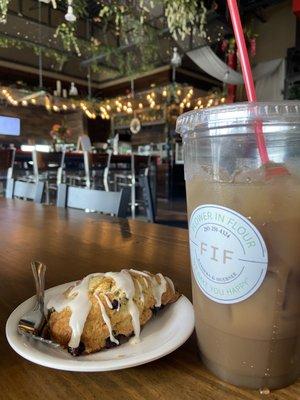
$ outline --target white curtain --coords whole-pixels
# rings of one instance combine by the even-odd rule
[[[282,99],[282,92],[284,84],[285,68],[285,60],[280,58],[265,62],[258,63],[253,69],[253,76],[256,83],[257,99],[261,101],[263,100],[274,101]],[[194,62],[197,65],[205,72],[219,80],[225,83],[237,85],[243,84],[243,79],[242,75],[226,65],[211,49],[209,46],[204,46],[200,48],[189,52],[187,54]]]
[[[243,80],[241,74],[229,67],[213,52],[209,46],[204,46],[198,49],[190,51],[186,53],[194,62],[197,65],[203,70],[210,75],[223,82],[230,84],[242,84]]]

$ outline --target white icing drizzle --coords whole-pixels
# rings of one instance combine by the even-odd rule
[[[140,294],[140,299],[144,304],[144,297],[143,290],[142,286],[138,280],[136,281],[139,288]]]
[[[165,278],[169,285],[173,293],[174,295],[175,293],[175,289],[173,281],[168,277],[166,275]]]
[[[106,294],[104,294],[104,297],[106,301],[107,305],[110,309],[113,309],[112,303],[111,302]]]
[[[104,275],[111,278],[115,281],[117,287],[124,291],[128,300],[128,309],[132,319],[132,323],[134,332],[136,338],[139,338],[140,333],[140,329],[139,310],[137,306],[133,300],[135,293],[135,288],[133,280],[129,272],[123,269],[119,273],[109,272]]]
[[[147,280],[144,276],[143,278],[144,282],[147,288],[149,287],[149,285]]]
[[[96,298],[100,307],[101,312],[102,316],[103,319],[108,328],[110,337],[110,341],[116,343],[118,346],[119,342],[114,336],[113,336],[111,323],[110,319],[107,314],[104,306],[98,295],[98,293],[93,294]]]
[[[130,269],[129,271],[145,277],[148,278],[150,277],[148,273],[147,272],[139,271],[134,269]]]
[[[89,291],[89,282],[92,277],[102,274],[92,274],[87,276],[80,282],[76,286],[71,289],[67,295],[61,294],[50,299],[47,305],[48,309],[54,308],[57,312],[61,312],[64,308],[69,307],[71,311],[71,317],[70,315],[69,325],[72,331],[71,336],[69,343],[68,342],[69,347],[76,348],[80,345],[80,339],[83,331],[86,320],[91,308],[91,304],[88,293]]]
[[[153,288],[153,293],[155,300],[155,305],[156,307],[160,307],[161,305],[162,294],[166,292],[167,284],[166,280],[165,279],[161,273],[158,273],[160,274],[156,274],[160,277],[160,283],[158,283],[155,277],[151,277],[151,281]]]

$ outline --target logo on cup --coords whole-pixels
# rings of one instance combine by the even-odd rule
[[[189,224],[190,253],[194,277],[200,288],[207,297],[216,302],[227,304],[236,303],[244,300],[256,292],[262,283],[266,274],[268,262],[268,255],[265,243],[259,231],[248,219],[231,209],[216,205],[203,205],[196,208],[191,216]]]

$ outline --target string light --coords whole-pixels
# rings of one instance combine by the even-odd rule
[[[181,94],[181,90],[179,88],[176,93],[179,97]]]
[[[60,110],[58,106],[54,105],[53,104],[53,109],[55,112],[59,112]]]
[[[35,105],[36,103],[36,99],[32,98],[31,101],[31,103]]]
[[[74,103],[71,104],[72,109],[76,110],[74,109],[76,109],[76,104]]]
[[[221,103],[225,103],[226,99],[227,98],[223,97],[220,99]]]
[[[162,93],[162,96],[165,97],[167,96],[167,91],[165,88]]]
[[[21,103],[23,106],[27,106],[28,104],[27,100],[23,100]]]
[[[139,109],[143,109],[143,104],[141,103],[139,103],[138,107],[139,105]]]

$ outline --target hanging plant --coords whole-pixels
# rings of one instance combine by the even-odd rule
[[[164,0],[165,10],[165,15],[167,19],[168,28],[175,40],[178,40],[178,36],[182,41],[187,36],[191,34],[194,26],[197,26],[199,29],[199,33],[200,37],[206,37],[206,33],[205,29],[206,23],[207,9],[203,1],[191,0]]]
[[[8,7],[9,0],[0,0],[0,23],[4,23],[4,25],[7,21],[7,17]]]
[[[54,35],[55,38],[59,38],[62,42],[63,46],[66,51],[70,52],[74,49],[78,56],[81,56],[81,52],[78,43],[78,41],[75,35],[75,26],[71,24],[61,23],[57,28]]]
[[[127,9],[123,4],[119,4],[115,1],[116,2],[112,2],[112,4],[108,5],[104,4],[100,10],[99,13],[100,22],[102,20],[106,20],[106,22],[110,20],[113,20],[115,24],[117,34],[119,34],[119,30],[120,31],[124,21],[124,16]]]

